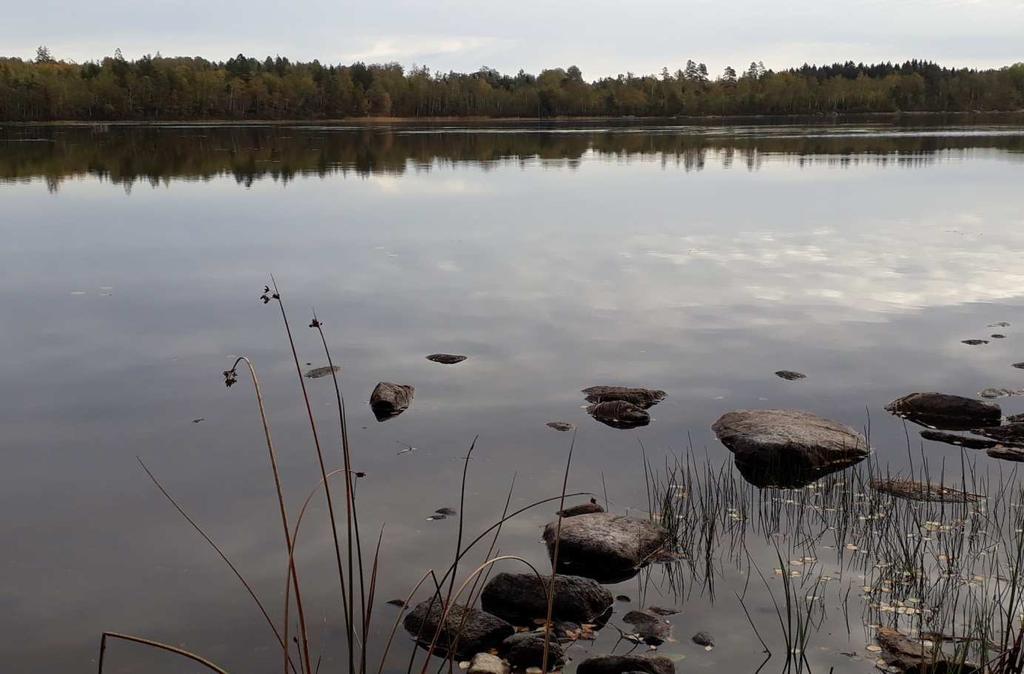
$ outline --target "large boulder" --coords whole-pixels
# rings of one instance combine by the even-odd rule
[[[586,397],[587,402],[597,404],[605,402],[621,401],[630,403],[644,409],[649,408],[665,399],[667,394],[661,390],[615,386],[593,386],[582,390]]]
[[[532,626],[534,620],[546,618],[548,609],[547,590],[552,577],[528,573],[519,574],[499,573],[488,582],[481,593],[481,605],[484,610],[515,625]],[[613,603],[613,595],[591,578],[568,575],[555,575],[552,620],[579,623],[594,623]]]
[[[580,663],[576,670],[578,674],[626,674],[630,672],[643,672],[647,674],[675,674],[675,669],[673,661],[665,656],[641,654],[637,655],[617,655],[600,656],[589,658]]]
[[[526,632],[514,634],[503,641],[498,648],[499,654],[512,665],[515,670],[521,671],[531,667],[542,667],[544,661],[545,639],[544,632]],[[564,664],[564,651],[552,632],[547,639],[548,658],[547,662],[549,669],[557,668]]]
[[[998,425],[1002,415],[1001,408],[997,404],[949,394],[930,392],[917,392],[899,398],[889,403],[885,409],[891,413],[924,426],[946,430],[969,430],[976,427]]]
[[[370,398],[370,405],[373,412],[378,421],[384,421],[400,414],[409,408],[414,395],[414,387],[410,385],[404,385],[385,382],[379,382],[373,391]]]
[[[881,649],[881,659],[891,671],[903,674],[947,674],[954,672],[961,674],[971,674],[980,673],[981,669],[976,665],[962,661],[962,657],[949,651],[956,649],[945,648],[943,643],[918,637],[911,637],[891,628],[879,628],[876,638]]]
[[[844,469],[862,460],[871,453],[864,437],[852,428],[808,412],[793,410],[741,410],[726,413],[711,426],[719,440],[733,453],[736,466],[747,481],[756,486],[801,487],[830,473]]]
[[[585,409],[594,419],[614,428],[626,430],[648,425],[650,421],[649,413],[643,408],[632,403],[624,401],[608,401],[590,405]]]
[[[421,646],[428,647],[440,627],[435,646],[435,652],[441,655],[452,653],[458,657],[467,658],[477,653],[484,652],[496,647],[507,637],[514,633],[514,627],[500,618],[484,611],[459,605],[453,605],[441,626],[443,612],[441,599],[431,598],[419,604],[405,616],[403,626]]]
[[[670,534],[665,528],[651,521],[606,513],[592,513],[561,520],[561,534],[557,535],[558,521],[550,523],[545,527],[543,536],[550,556],[554,555],[556,538],[560,538],[556,572],[587,577],[603,583],[621,582],[632,577],[670,544]]]

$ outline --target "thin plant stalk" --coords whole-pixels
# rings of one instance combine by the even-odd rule
[[[98,664],[98,674],[103,673],[108,638],[119,639],[140,644],[172,653],[193,661],[218,674],[228,674],[227,671],[210,661],[196,654],[181,648],[149,639],[127,634],[104,631],[101,637]]]

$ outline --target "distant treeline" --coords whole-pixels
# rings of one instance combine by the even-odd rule
[[[653,75],[626,74],[587,82],[577,66],[508,75],[486,67],[472,73],[432,73],[426,68],[405,69],[397,63],[337,65],[294,62],[281,57],[259,60],[241,55],[220,63],[200,58],[148,56],[130,62],[117,53],[98,62],[74,63],[56,60],[45,47],[40,47],[35,61],[0,57],[0,121],[92,120],[305,119],[329,119],[366,116],[432,117],[453,116],[514,117],[598,116],[773,115],[913,111],[1004,111],[1024,109],[1024,62],[994,70],[953,69],[922,61],[869,65],[849,63],[826,66],[809,66],[776,72],[754,62],[742,74],[730,67],[714,78],[703,64],[688,61],[684,69]]]

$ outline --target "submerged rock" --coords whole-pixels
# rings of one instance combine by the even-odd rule
[[[899,478],[872,480],[870,484],[871,488],[878,492],[905,499],[919,501],[958,503],[970,503],[982,500],[983,496],[940,485],[935,485],[931,483]]]
[[[481,605],[484,610],[513,624],[523,626],[532,625],[534,620],[546,619],[548,606],[547,591],[551,578],[530,573],[515,574],[502,572],[496,575],[485,586],[481,595]],[[579,623],[595,623],[614,602],[611,593],[594,580],[584,577],[560,574],[555,576],[552,620]]]
[[[466,674],[510,674],[510,666],[499,657],[488,653],[479,653],[474,655]]]
[[[1024,394],[1024,389],[1014,389],[990,387],[982,390],[978,393],[979,397],[987,399],[996,399],[1006,397],[1010,397]]]
[[[409,407],[414,395],[414,386],[384,382],[379,382],[373,391],[370,398],[370,406],[375,416],[379,422],[384,421],[399,415]]]
[[[1024,422],[1012,422],[1000,426],[996,426],[974,429],[972,432],[994,440],[1003,445],[1014,447],[1024,447]]]
[[[558,572],[592,578],[603,583],[619,582],[631,578],[671,543],[669,532],[655,522],[606,513],[592,513],[562,520],[558,559]],[[553,556],[558,522],[551,522],[545,528],[543,536],[548,549],[549,556]]]
[[[1010,327],[1011,323],[1004,321],[999,321],[994,323],[988,324],[987,328],[988,327],[992,328],[997,327],[1002,328],[1006,327]]]
[[[973,346],[980,345],[984,345],[989,343],[989,341],[982,339],[966,339],[961,341],[964,344]]]
[[[576,671],[580,674],[626,674],[632,672],[642,672],[646,674],[675,674],[674,662],[666,656],[641,654],[639,655],[608,655],[589,658],[580,663]]]
[[[313,379],[323,377],[330,374],[340,372],[341,367],[336,365],[334,366],[326,366],[313,368],[305,372],[305,377]]]
[[[940,643],[918,637],[910,637],[896,630],[882,627],[878,629],[876,638],[882,650],[881,658],[891,670],[907,674],[948,674],[954,672],[961,674],[975,674],[981,671],[978,667],[969,663],[961,663],[961,658],[954,654],[947,654]]]
[[[630,429],[648,425],[650,421],[650,415],[642,408],[626,401],[613,401],[594,404],[587,407],[587,411],[594,419],[614,428],[621,429]]]
[[[998,424],[1002,415],[1001,409],[997,404],[979,401],[969,398],[948,394],[932,392],[916,392],[889,402],[885,409],[891,413],[919,424],[946,430],[969,430],[976,427]]]
[[[437,363],[449,365],[452,364],[456,364],[465,361],[469,357],[461,355],[437,353],[426,356],[426,359]]]
[[[692,641],[698,645],[705,647],[705,649],[710,650],[715,646],[712,636],[706,632],[701,631],[693,635]]]
[[[670,638],[671,630],[671,625],[662,618],[646,611],[634,610],[623,616],[623,621],[633,626],[638,637],[645,643],[652,646],[660,645]]]
[[[597,503],[596,499],[591,498],[589,502],[570,507],[560,511],[557,514],[564,518],[573,517],[585,514],[605,512],[605,509]]]
[[[499,654],[517,670],[524,670],[530,667],[541,667],[544,661],[545,637],[543,632],[524,632],[511,635],[500,644],[498,650]],[[548,668],[556,668],[564,664],[564,651],[552,632],[548,640]]]
[[[1024,362],[1017,362],[1019,363],[1014,363],[1012,366],[1015,368],[1020,369],[1024,369]]]
[[[668,397],[665,391],[652,389],[615,386],[594,386],[581,390],[586,396],[586,401],[594,404],[618,401],[627,402],[646,410]]]
[[[986,449],[996,446],[996,441],[981,438],[977,438],[948,432],[926,429],[919,432],[920,436],[925,439],[929,440],[972,449]]]
[[[871,453],[865,437],[851,428],[808,412],[793,410],[740,410],[727,413],[718,419],[712,427],[717,437],[734,455],[736,466],[747,481],[756,486],[800,487],[823,476],[846,468],[859,462]]]
[[[807,378],[805,374],[798,372],[786,370],[775,371],[775,375],[781,378],[789,381],[793,381]]]
[[[991,340],[992,339],[1005,339],[1006,335],[997,333],[995,334],[990,335]]]
[[[987,455],[992,458],[1017,462],[1024,462],[1024,448],[1019,447],[1005,446],[998,445],[986,451]]]
[[[504,639],[514,633],[514,628],[504,620],[484,611],[459,605],[452,605],[442,627],[441,620],[443,613],[441,599],[431,598],[419,604],[404,617],[403,626],[421,646],[428,647],[439,627],[441,628],[436,640],[435,651],[439,654],[447,654],[454,646],[454,655],[465,658],[498,646]]]
[[[566,432],[571,431],[576,429],[575,425],[568,422],[555,421],[551,422],[547,422],[546,426],[554,430],[561,432]]]

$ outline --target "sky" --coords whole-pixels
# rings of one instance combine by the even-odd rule
[[[706,63],[713,74],[730,64],[740,71],[754,60],[776,69],[808,63],[926,59],[953,66],[997,67],[1024,60],[1024,0],[781,0],[773,4],[755,0],[379,0],[359,3],[334,0],[145,0],[93,0],[89,2],[0,0],[0,54],[32,58],[38,45],[46,44],[56,58],[80,61],[99,59],[119,48],[128,59],[152,53],[225,59],[238,53],[260,57],[277,55],[329,63],[398,61],[404,65],[425,65],[434,70],[474,71],[484,65],[506,72],[578,65],[589,79],[626,72],[649,73],[682,68],[688,59]]]

